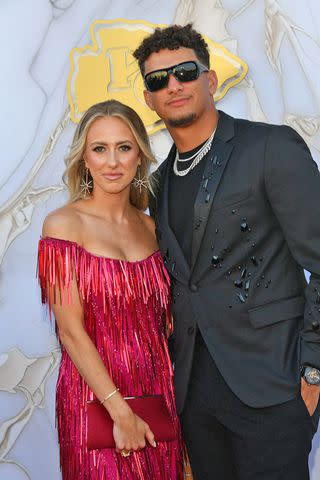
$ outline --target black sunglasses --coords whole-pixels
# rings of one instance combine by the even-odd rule
[[[186,61],[173,66],[172,67],[160,69],[146,74],[144,78],[145,85],[148,91],[153,92],[157,91],[167,86],[169,81],[169,75],[173,75],[179,82],[188,82],[196,80],[202,72],[208,71],[208,68],[201,64],[197,62],[193,61]]]

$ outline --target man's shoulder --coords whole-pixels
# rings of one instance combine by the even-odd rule
[[[285,136],[298,135],[296,131],[291,127],[287,125],[269,123],[261,121],[255,121],[247,119],[231,117],[235,121],[236,133],[241,134],[249,133],[253,135],[260,135],[267,136],[271,135],[280,136]]]
[[[281,129],[282,126],[260,121],[255,121],[247,119],[241,118],[235,118],[235,122],[237,127],[238,132],[242,132],[249,131],[254,134],[261,133],[259,134],[269,135],[272,130],[275,129]]]
[[[299,133],[295,129],[290,126],[282,124],[278,125],[270,123],[252,121],[243,119],[239,119],[238,130],[239,134],[247,132],[250,139],[254,138],[258,140],[261,139],[264,143],[269,144],[283,145],[285,149],[288,144],[296,144],[301,146],[306,147],[305,142]]]
[[[150,176],[150,182],[152,186],[153,193],[155,194],[158,189],[158,186],[161,180],[163,172],[164,167],[163,165],[166,161],[165,159],[165,161],[161,163],[155,171],[154,170]]]
[[[152,174],[151,176],[152,178],[155,182],[159,182],[162,178],[162,177],[166,170],[169,162],[170,162],[172,158],[172,154],[173,154],[175,150],[175,146],[173,143],[168,154],[166,158],[161,163],[158,167]]]

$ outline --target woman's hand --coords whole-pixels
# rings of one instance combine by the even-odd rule
[[[145,422],[130,409],[128,405],[114,420],[113,433],[116,446],[116,451],[119,453],[124,450],[128,452],[141,450],[146,446],[146,442],[149,442],[150,446],[157,447],[153,433],[150,429],[148,424]]]

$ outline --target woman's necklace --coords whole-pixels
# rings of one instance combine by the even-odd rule
[[[177,149],[173,167],[174,173],[178,176],[184,176],[188,174],[191,170],[195,168],[206,154],[207,154],[211,147],[214,136],[215,130],[208,139],[200,149],[194,154],[189,157],[182,159],[179,158],[179,154]],[[186,162],[192,160],[193,158],[193,160],[189,167],[184,170],[178,170],[178,162]]]

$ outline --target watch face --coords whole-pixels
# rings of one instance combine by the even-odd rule
[[[304,375],[304,377],[307,382],[308,383],[312,385],[316,385],[320,384],[320,372],[318,369],[310,367],[306,367]]]

